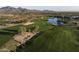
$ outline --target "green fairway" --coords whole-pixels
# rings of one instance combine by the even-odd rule
[[[37,51],[39,52],[44,51],[42,52],[47,51],[54,51],[52,52],[59,51],[66,51],[64,52],[69,51],[79,51],[79,44],[78,43],[79,39],[77,33],[79,32],[75,32],[73,28],[72,29],[67,27],[61,26],[54,26],[50,24],[45,21],[44,21],[38,20],[40,21],[36,21],[35,24],[36,25],[40,26],[39,27],[40,34],[36,36],[27,42],[24,48],[19,47],[18,46],[17,51],[28,51],[26,52],[30,51],[34,51],[32,52]]]
[[[15,26],[16,27],[12,27],[4,29],[0,29],[0,46],[1,46],[11,39],[12,39],[12,38],[17,32],[17,27]]]
[[[0,46],[1,46],[11,39],[13,35],[9,34],[11,35],[4,35],[0,34]]]
[[[44,31],[41,35],[36,37],[37,38],[32,39],[32,43],[31,41],[30,43],[31,39],[29,42],[30,42],[28,45],[28,41],[26,44],[25,48],[17,50],[20,51],[41,51],[39,52],[44,51],[79,51],[79,46],[78,48],[79,45],[75,44],[76,40],[77,42],[77,37],[74,31],[70,29],[62,27],[54,27],[53,29],[46,31]]]
[[[39,26],[39,30],[37,31],[43,31],[49,29],[53,27],[54,26],[50,24],[46,21],[42,20],[38,20],[34,22],[36,23],[33,25],[38,26]]]

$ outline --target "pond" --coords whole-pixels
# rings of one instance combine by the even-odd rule
[[[64,24],[61,19],[57,18],[49,18],[48,21],[48,23],[50,23],[54,25],[64,25]]]

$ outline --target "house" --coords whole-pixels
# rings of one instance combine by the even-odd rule
[[[16,19],[6,19],[5,21],[8,23],[21,23],[21,21]]]

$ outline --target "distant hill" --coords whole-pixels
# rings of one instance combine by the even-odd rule
[[[46,13],[50,13],[54,11],[44,10],[43,11],[37,10],[32,10],[24,8],[19,7],[17,8],[9,6],[4,7],[0,8],[0,13],[25,13],[32,12],[36,12],[40,13],[41,12]]]
[[[79,15],[79,12],[74,11],[76,12],[72,11],[61,11],[63,12],[58,11],[48,10],[34,10],[36,9],[32,10],[25,8],[19,7],[17,8],[9,6],[7,6],[5,7],[0,8],[0,13],[9,14],[22,13],[31,13],[29,12],[34,13],[43,13],[47,14],[47,13],[51,14],[55,14],[62,15],[60,14],[71,15]]]
[[[27,9],[21,8],[22,7],[16,8],[8,6],[6,7],[4,7],[0,8],[0,13],[16,13],[27,12]]]

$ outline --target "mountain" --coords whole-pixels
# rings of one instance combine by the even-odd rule
[[[6,14],[13,13],[27,13],[31,12],[38,13],[36,12],[41,13],[50,13],[54,11],[44,10],[40,11],[42,10],[32,10],[20,7],[17,8],[9,6],[7,6],[5,7],[0,8],[0,13],[6,13],[4,14],[8,13]]]
[[[28,10],[20,7],[16,8],[8,6],[6,7],[4,7],[0,8],[0,13],[17,13],[26,12]]]

